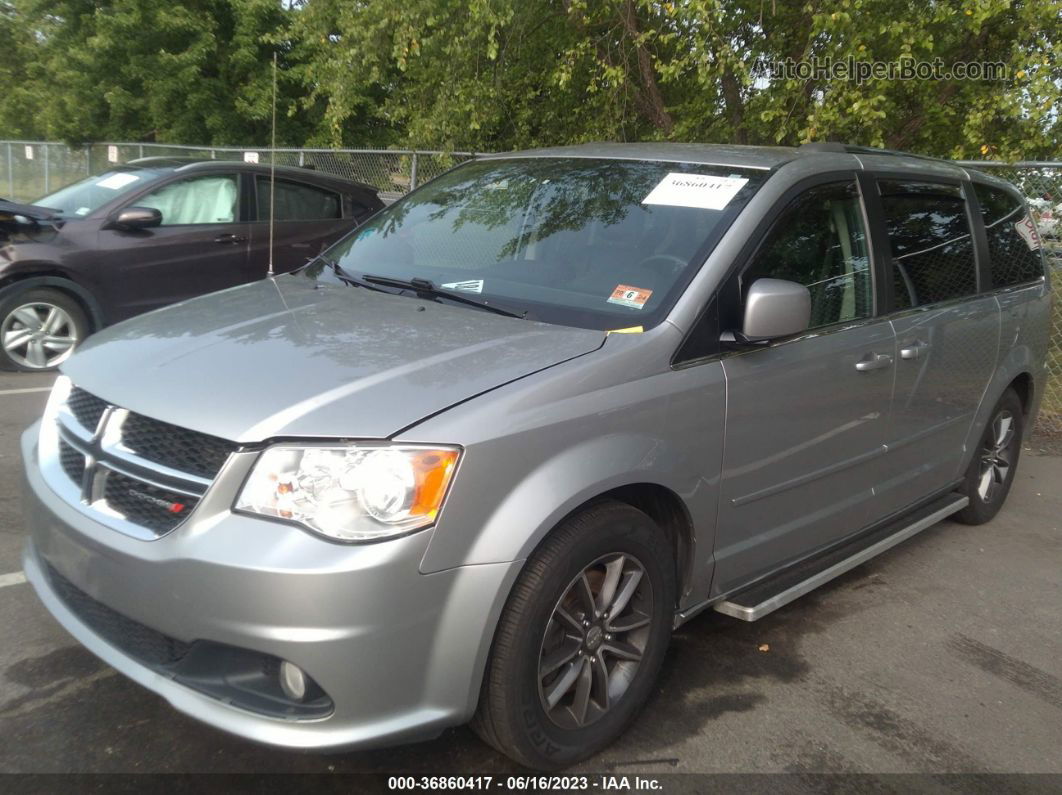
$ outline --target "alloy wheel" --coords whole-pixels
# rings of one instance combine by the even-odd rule
[[[34,302],[21,305],[10,312],[0,325],[0,343],[6,353],[15,363],[28,369],[49,369],[56,366],[70,356],[79,341],[78,330],[71,315],[64,309],[53,304],[42,302]]]
[[[987,437],[981,451],[981,459],[980,476],[977,487],[978,494],[983,502],[991,504],[1006,482],[1014,459],[1013,446],[1017,441],[1014,418],[1010,411],[1002,410],[993,419],[990,433]]]
[[[541,704],[552,722],[564,729],[575,729],[590,725],[605,715],[627,691],[646,651],[653,616],[653,592],[643,565],[630,554],[615,553],[598,558],[573,579],[556,605],[544,633],[538,665],[538,681]]]

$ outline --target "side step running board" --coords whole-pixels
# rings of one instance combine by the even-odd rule
[[[968,498],[950,494],[937,499],[912,514],[831,550],[800,563],[776,576],[738,592],[713,606],[716,611],[741,620],[751,622],[759,619],[922,531],[965,507],[969,502]]]

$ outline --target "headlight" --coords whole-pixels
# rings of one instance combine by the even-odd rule
[[[297,523],[331,538],[346,541],[373,541],[407,533],[432,524],[442,504],[459,457],[457,449],[414,446],[292,446],[278,445],[267,449],[260,455],[236,502],[236,510],[268,516]]]

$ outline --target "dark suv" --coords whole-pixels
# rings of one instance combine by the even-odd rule
[[[248,163],[169,158],[145,158],[70,185],[27,206],[0,201],[0,369],[45,370],[61,364],[85,336],[103,326],[167,304],[263,278],[268,270],[270,167]],[[275,178],[274,268],[278,272],[289,272],[384,206],[373,187],[303,168],[277,167]]]

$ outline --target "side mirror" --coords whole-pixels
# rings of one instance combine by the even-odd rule
[[[755,281],[749,289],[745,303],[744,320],[741,332],[733,333],[734,342],[749,344],[763,343],[770,340],[800,333],[806,330],[810,324],[811,298],[809,290],[804,286],[791,281],[767,278],[762,278]]]
[[[157,208],[133,207],[123,208],[108,226],[113,228],[132,231],[145,229],[159,226],[162,221],[162,214]]]

